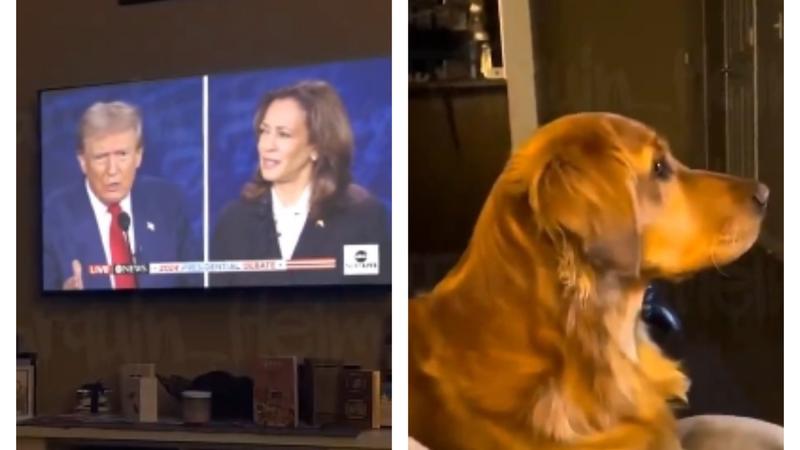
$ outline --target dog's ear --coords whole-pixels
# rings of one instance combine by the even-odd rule
[[[636,180],[618,150],[607,147],[610,143],[598,135],[587,141],[570,142],[570,147],[552,152],[548,161],[542,166],[542,170],[532,181],[529,192],[529,199],[538,223],[547,231],[559,230],[578,239],[581,244],[581,251],[592,266],[602,270],[613,270],[625,276],[635,276],[639,273],[641,261],[641,240],[634,184]]]

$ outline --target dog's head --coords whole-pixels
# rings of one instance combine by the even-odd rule
[[[507,172],[515,184],[526,190],[537,224],[544,231],[572,244],[597,271],[611,270],[633,278],[679,277],[712,266],[719,266],[733,261],[750,248],[758,236],[769,192],[766,186],[758,182],[686,167],[673,156],[666,140],[646,125],[622,116],[605,113],[586,113],[566,116],[541,128],[529,143],[513,157]]]

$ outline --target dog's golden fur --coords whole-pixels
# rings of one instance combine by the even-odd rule
[[[410,337],[410,434],[431,449],[586,449],[653,450],[680,449],[669,401],[685,401],[688,383],[677,363],[667,358],[649,339],[639,317],[645,286],[654,278],[679,278],[701,269],[730,262],[747,250],[757,238],[764,206],[753,200],[759,188],[757,182],[685,168],[672,156],[665,140],[647,126],[622,116],[602,113],[568,115],[543,127],[514,154],[488,196],[467,249],[458,263],[430,294],[411,300],[409,315]]]

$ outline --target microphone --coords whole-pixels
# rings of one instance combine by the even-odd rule
[[[121,211],[117,218],[118,224],[122,231],[131,257],[131,263],[135,265],[137,264],[136,255],[131,247],[130,239],[128,230],[130,229],[131,219],[128,213],[124,211]],[[139,287],[138,273],[134,272],[134,277],[136,282],[136,286]]]
[[[131,247],[130,242],[129,235],[128,231],[131,223],[131,219],[128,213],[122,210],[118,216],[118,224],[122,231],[128,246],[129,254],[131,254],[132,262],[134,264],[136,264],[136,259]]]
[[[131,221],[130,217],[125,211],[121,211],[119,215],[118,216],[118,224],[124,233],[127,233],[128,230],[130,225],[130,221]]]

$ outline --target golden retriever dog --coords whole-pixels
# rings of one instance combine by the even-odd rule
[[[469,246],[457,264],[430,294],[411,300],[409,315],[410,435],[430,449],[520,449],[673,450],[682,448],[670,403],[685,402],[689,383],[677,363],[667,358],[650,339],[640,317],[644,291],[651,279],[680,279],[700,270],[729,263],[747,251],[758,237],[769,193],[766,186],[755,181],[688,168],[675,159],[666,140],[645,124],[608,112],[569,115],[547,124],[515,152],[492,189],[475,226]]]

